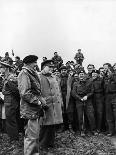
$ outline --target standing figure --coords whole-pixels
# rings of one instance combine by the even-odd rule
[[[26,124],[25,128],[24,147],[24,155],[39,155],[39,131],[40,131],[39,127],[40,121],[40,117],[42,117],[44,113],[43,112],[42,107],[44,107],[46,106],[46,102],[41,96],[41,89],[39,77],[36,71],[37,61],[38,57],[34,55],[27,55],[23,60],[24,66],[18,76],[18,86],[20,94],[21,99],[20,104],[20,111],[21,117],[25,119],[27,123]]]
[[[18,132],[18,126],[19,114],[20,98],[18,89],[18,85],[17,80],[12,71],[12,68],[8,63],[4,62],[0,62],[0,70],[1,72],[4,76],[2,92],[4,96],[5,113],[6,117],[6,130],[8,135],[10,139],[10,141],[18,140],[19,139]]]
[[[79,128],[81,136],[84,136],[85,135],[84,130],[85,130],[84,123],[85,123],[84,120],[84,113],[86,113],[89,123],[91,131],[94,134],[96,134],[95,130],[96,126],[95,126],[94,109],[92,103],[92,99],[93,91],[92,84],[90,80],[86,80],[85,77],[85,73],[83,70],[79,72],[79,81],[75,82],[73,86],[72,93],[72,94],[74,97],[76,101],[77,114],[78,116]]]
[[[104,86],[103,77],[102,79],[99,75],[99,72],[97,70],[93,70],[92,73],[92,77],[93,93],[93,103],[95,114],[96,122],[96,126],[98,134],[100,132],[101,132],[102,127],[102,123],[105,123],[103,122],[103,118],[104,102]]]
[[[62,57],[61,59],[61,55],[60,57],[57,52],[54,52],[54,57],[52,57],[53,62],[55,67],[57,67],[58,70],[61,66],[63,62]]]
[[[40,144],[41,148],[46,150],[47,149],[51,147],[54,147],[55,133],[55,125],[57,125],[63,123],[62,116],[62,99],[59,84],[52,72],[53,72],[53,61],[51,60],[47,60],[41,64],[41,70],[42,70],[39,76],[40,76],[41,89],[41,93],[42,97],[46,100],[46,103],[48,106],[49,107],[47,111],[45,111],[45,117],[43,118],[42,125],[40,131],[40,136],[39,141],[40,139]]]
[[[106,119],[108,127],[108,134],[106,135],[111,136],[116,132],[116,74],[115,72],[111,72],[110,67],[108,63],[107,63],[105,64],[104,65],[105,71],[104,84],[105,94],[105,98],[106,114]]]
[[[74,58],[76,61],[76,63],[81,65],[82,67],[82,63],[84,59],[83,52],[82,54],[81,49],[78,49],[78,54],[77,52]]]
[[[63,103],[63,123],[64,127],[63,125],[63,131],[68,130],[69,130],[69,123],[66,107],[66,103],[67,89],[67,79],[68,81],[67,67],[65,66],[61,66],[60,69],[61,74],[60,75],[60,86],[62,95]]]

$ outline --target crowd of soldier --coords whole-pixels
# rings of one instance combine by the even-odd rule
[[[60,112],[62,112],[63,122],[60,120],[61,125],[55,127],[55,130],[59,130],[63,132],[67,130],[72,131],[72,130],[77,134],[84,136],[89,133],[95,135],[102,133],[104,133],[110,136],[114,135],[116,132],[116,63],[112,67],[110,63],[106,63],[101,67],[97,70],[93,64],[89,64],[87,67],[88,72],[86,73],[84,68],[82,64],[84,57],[79,48],[77,55],[76,53],[75,57],[76,63],[73,61],[68,61],[64,66],[63,59],[59,56],[57,52],[54,53],[54,57],[50,60],[47,60],[47,57],[43,57],[43,61],[40,66],[45,66],[46,63],[50,67],[49,63],[53,62],[52,69],[52,74],[55,78],[58,84],[61,94],[62,101],[62,105],[61,103],[62,108]],[[1,72],[0,81],[0,90],[4,96],[4,100],[1,97],[0,104],[2,108],[5,103],[5,119],[0,118],[1,129],[9,135],[11,141],[18,140],[19,138],[19,132],[24,132],[24,128],[27,123],[27,118],[26,120],[24,116],[20,118],[20,106],[20,91],[22,88],[17,84],[21,83],[20,77],[21,77],[20,73],[22,70],[23,64],[25,64],[25,59],[21,60],[19,56],[15,57],[15,62],[10,58],[8,52],[6,52],[5,57],[1,58],[1,62],[2,66],[0,67]],[[50,133],[47,136],[46,132],[52,132],[51,136],[54,140],[53,132],[54,130],[52,126],[48,127],[44,126],[40,133],[40,139],[44,142],[43,136],[45,135],[48,144],[49,138],[47,137]],[[46,71],[44,67],[40,69],[36,66],[36,70],[38,74],[44,75]],[[40,76],[42,85],[44,85],[46,81],[43,76]],[[45,91],[43,86],[43,95],[48,95],[46,91]],[[12,94],[9,98],[8,94]],[[4,65],[4,69],[1,69]],[[17,79],[20,81],[18,83]],[[52,100],[49,101],[52,102]]]

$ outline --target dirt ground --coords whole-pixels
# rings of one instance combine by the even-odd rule
[[[116,155],[116,137],[108,137],[103,134],[98,135],[96,136],[88,135],[84,137],[80,137],[80,136],[72,132],[67,131],[62,133],[57,133],[56,135],[55,148],[50,150],[46,152],[40,152],[40,155]],[[20,139],[18,143],[12,144],[14,143],[9,143],[9,140],[7,134],[0,134],[0,155],[23,155],[23,137],[20,133]]]

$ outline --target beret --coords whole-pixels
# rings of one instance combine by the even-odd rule
[[[26,56],[23,60],[23,63],[28,64],[36,62],[38,58],[36,55],[30,55]]]
[[[1,65],[7,68],[12,68],[12,66],[11,65],[4,61],[5,62],[0,61],[0,65]]]
[[[52,66],[53,67],[54,66],[53,62],[54,61],[50,59],[50,60],[43,61],[41,64],[41,70],[42,70],[44,66]]]
[[[83,73],[85,74],[85,71],[82,69],[78,71],[78,74]]]
[[[99,70],[93,70],[92,73],[96,73],[99,74]]]
[[[61,71],[62,69],[66,69],[67,71],[67,67],[63,65],[64,66],[61,66],[59,70]]]

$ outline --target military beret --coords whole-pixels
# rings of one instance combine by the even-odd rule
[[[12,68],[14,66],[12,66],[6,62],[4,61],[5,62],[0,61],[0,65],[5,67],[8,68]]]
[[[67,67],[63,65],[64,66],[61,66],[59,70],[61,71],[63,69],[67,70]]]
[[[54,67],[53,60],[49,59],[51,60],[47,60],[41,63],[41,70],[43,70],[43,67],[46,66],[50,66]]]
[[[96,73],[99,74],[99,70],[93,70],[92,73]]]
[[[23,60],[23,63],[28,64],[36,62],[38,58],[36,55],[30,55],[26,56]]]
[[[84,73],[85,75],[85,71],[82,69],[83,70],[79,70],[78,75],[81,73]]]

